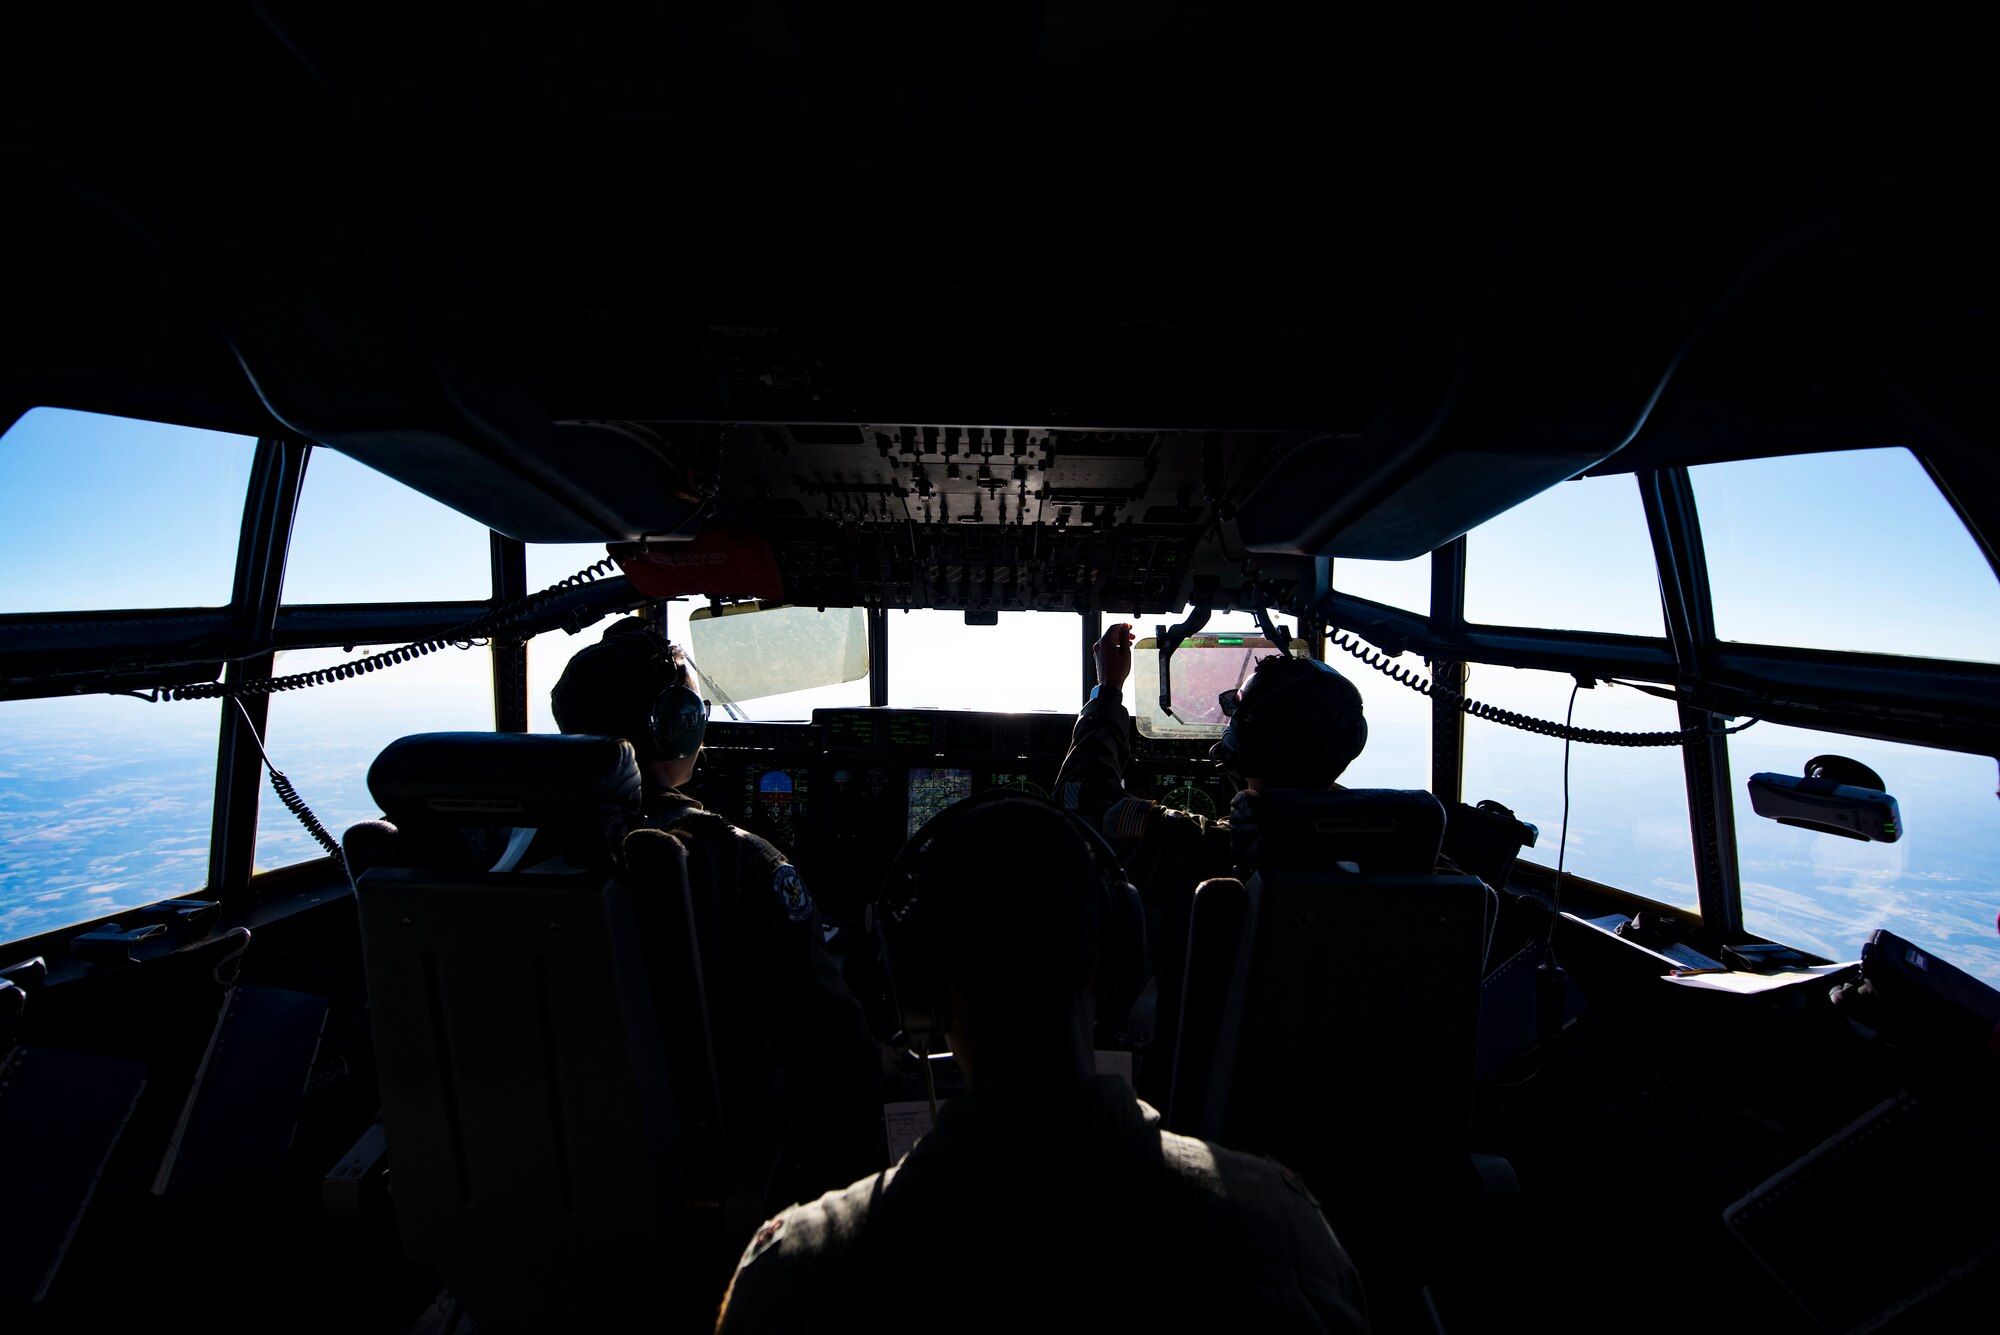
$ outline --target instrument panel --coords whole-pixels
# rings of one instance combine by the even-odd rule
[[[816,710],[810,725],[713,723],[690,791],[704,805],[775,844],[794,859],[829,915],[851,918],[878,895],[883,877],[901,846],[932,816],[971,794],[1001,787],[1049,799],[1075,722],[1073,715],[856,708]],[[1129,791],[1211,818],[1225,815],[1234,789],[1198,747],[1141,742],[1125,781]]]

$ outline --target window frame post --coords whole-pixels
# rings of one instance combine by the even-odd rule
[[[272,647],[290,538],[310,449],[305,443],[265,437],[257,442],[239,536],[237,566],[231,605],[246,652],[225,666],[223,682],[233,685],[270,676],[275,662]],[[242,708],[225,697],[220,703],[217,758],[208,863],[208,893],[228,901],[246,896],[253,869],[263,762],[257,739],[267,734],[269,695],[258,693],[236,697]]]
[[[1463,800],[1465,715],[1450,696],[1435,691],[1431,697],[1431,781],[1433,794],[1448,807]],[[1464,535],[1431,552],[1430,624],[1435,632],[1448,639],[1461,638],[1465,627],[1464,604],[1468,542]],[[1468,679],[1468,667],[1464,661],[1431,660],[1432,682],[1462,695]]]
[[[496,635],[490,640],[492,685],[495,732],[524,733],[528,731],[528,703],[527,640],[517,635]],[[492,576],[492,605],[497,609],[526,597],[525,543],[489,529],[489,546]]]
[[[1676,659],[1679,690],[1685,693],[1704,685],[1715,654],[1713,609],[1692,479],[1685,468],[1644,471],[1636,476],[1654,548],[1668,640]],[[1744,932],[1728,747],[1717,716],[1683,703],[1679,715],[1682,728],[1701,727],[1702,737],[1682,747],[1699,904],[1704,927],[1723,942],[1740,941]]]

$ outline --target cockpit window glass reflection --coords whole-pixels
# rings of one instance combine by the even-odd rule
[[[249,437],[44,406],[25,413],[0,441],[0,613],[226,606],[232,598],[236,549],[255,444]]]

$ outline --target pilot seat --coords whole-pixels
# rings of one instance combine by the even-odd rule
[[[1168,1121],[1172,1129],[1277,1159],[1304,1179],[1364,1277],[1377,1330],[1438,1329],[1434,1292],[1491,1205],[1489,1183],[1510,1201],[1513,1177],[1503,1161],[1474,1161],[1469,1150],[1482,954],[1491,893],[1476,877],[1434,873],[1446,816],[1436,798],[1424,791],[1338,790],[1240,793],[1231,814],[1237,864],[1248,878],[1206,880],[1195,894]]]
[[[675,1272],[689,1226],[685,1202],[692,1158],[714,1090],[704,1087],[698,1060],[675,1062],[676,1049],[703,1046],[705,1017],[684,1014],[691,950],[644,932],[687,902],[684,866],[677,884],[629,885],[615,870],[624,834],[640,820],[641,779],[630,744],[608,737],[451,733],[408,736],[386,747],[369,771],[369,786],[387,819],[353,826],[343,841],[355,883],[396,1219],[407,1256],[437,1267],[451,1296],[486,1329],[657,1324],[679,1294],[710,1280]],[[675,870],[655,864],[650,880]]]

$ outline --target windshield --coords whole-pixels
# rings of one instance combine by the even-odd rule
[[[1228,723],[1218,700],[1221,693],[1244,686],[1259,660],[1279,652],[1263,635],[1191,635],[1171,657],[1172,714],[1161,709],[1159,643],[1154,636],[1137,641],[1134,654],[1135,720],[1140,735],[1150,738],[1175,737],[1220,737]]]
[[[686,641],[700,679],[700,693],[712,703],[717,718],[808,718],[810,709],[824,703],[866,703],[866,681],[869,669],[868,640],[863,609],[816,609],[797,606],[764,607],[753,603],[719,609],[699,608],[688,617]],[[839,688],[859,683],[860,700]],[[831,687],[834,697],[823,699]]]

